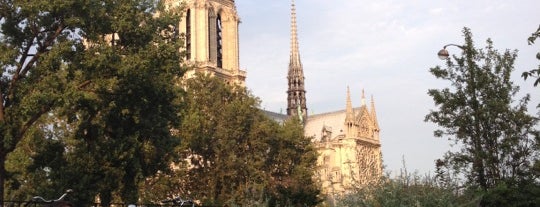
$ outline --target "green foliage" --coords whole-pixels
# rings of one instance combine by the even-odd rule
[[[456,56],[446,61],[446,68],[436,67],[429,70],[435,77],[449,82],[451,87],[442,89],[431,89],[428,93],[433,99],[438,108],[427,115],[425,120],[438,124],[442,129],[435,131],[435,137],[446,137],[456,142],[461,149],[456,152],[448,152],[444,159],[437,161],[438,172],[446,171],[445,175],[451,171],[463,175],[466,180],[466,187],[471,190],[476,190],[481,195],[486,196],[493,192],[503,192],[505,191],[492,191],[504,184],[511,189],[522,188],[524,183],[532,183],[532,187],[538,185],[538,175],[532,171],[534,163],[540,158],[537,148],[539,133],[535,128],[538,120],[527,113],[528,95],[517,102],[514,99],[518,91],[518,87],[514,85],[510,79],[511,73],[514,69],[514,61],[517,56],[516,52],[506,51],[502,54],[493,48],[493,43],[488,39],[485,50],[474,48],[471,31],[466,27],[463,32],[465,39],[462,56]],[[508,202],[513,202],[512,197],[498,196],[497,198],[504,199]],[[481,205],[488,206],[487,197],[483,197]]]
[[[46,140],[41,137],[45,136],[41,130],[30,130],[23,140],[19,144],[16,150],[9,154],[6,164],[7,176],[6,181],[8,192],[6,200],[28,200],[39,191],[43,191],[49,187],[51,183],[47,181],[47,176],[45,170],[33,171],[28,169],[35,168],[32,156],[44,151],[51,146],[55,145],[58,146],[58,142],[53,140]],[[48,153],[44,153],[36,158],[42,160],[55,154],[55,152]],[[54,192],[50,190],[41,196],[51,197],[59,195],[51,193],[61,193],[61,189],[59,192]],[[58,159],[50,159],[56,164],[63,162],[61,155]]]
[[[537,84],[540,84],[540,66],[539,64],[538,69],[534,69],[530,71],[523,72],[522,75],[522,76],[525,80],[529,77],[537,78],[535,79],[534,85],[535,87],[539,85]],[[528,39],[529,45],[535,44],[534,43],[537,38],[540,38],[540,27],[539,27],[536,32],[532,33],[530,37]],[[540,51],[536,56],[537,59],[540,60]]]
[[[64,63],[72,62],[71,55],[77,42],[75,29],[80,25],[81,16],[88,12],[81,10],[81,2],[69,1],[23,1],[7,0],[2,2],[0,9],[0,66],[2,70],[0,81],[0,129],[0,196],[4,196],[5,162],[8,154],[14,151],[19,143],[41,118],[53,109],[64,104],[63,95],[69,81]]]
[[[1,5],[0,63],[3,70],[0,86],[2,106],[0,110],[0,194],[3,194],[4,164],[9,153],[14,152],[7,164],[10,171],[10,197],[21,197],[21,191],[31,195],[58,195],[67,188],[73,188],[79,205],[90,202],[97,196],[106,204],[113,200],[130,202],[137,201],[137,187],[142,181],[160,171],[168,170],[175,154],[171,152],[180,140],[169,132],[179,124],[181,89],[176,85],[184,70],[180,66],[181,55],[178,50],[182,44],[174,27],[179,21],[179,14],[161,10],[162,6],[151,0],[124,0],[86,1],[82,0],[28,1],[6,0]],[[159,18],[153,14],[160,10]]]
[[[185,98],[186,109],[182,115],[183,119],[179,132],[183,140],[181,146],[177,150],[188,163],[185,167],[189,167],[182,181],[176,183],[182,197],[200,200],[206,205],[232,205],[269,206],[303,205],[314,206],[317,202],[318,190],[312,180],[316,158],[316,153],[308,139],[303,136],[303,131],[299,122],[289,122],[282,126],[271,120],[257,108],[258,100],[254,98],[243,88],[234,88],[225,84],[218,79],[200,75],[200,77],[187,80],[185,85],[187,94]]]
[[[416,173],[409,173],[403,168],[399,175],[395,178],[391,178],[387,175],[377,182],[358,189],[354,192],[337,198],[335,206],[352,207],[398,207],[405,206],[430,207],[472,206],[476,206],[474,199],[464,199],[464,197],[458,195],[455,185],[443,185],[436,181],[436,177],[425,176],[421,176]]]
[[[483,196],[483,201],[485,206],[531,206],[531,207],[540,205],[540,185],[534,182],[512,183],[516,181],[503,180],[505,181],[500,182],[494,187],[488,190]]]
[[[277,136],[266,141],[270,148],[267,155],[264,171],[270,174],[270,181],[266,191],[270,195],[269,206],[314,206],[322,201],[318,196],[320,192],[317,185],[313,184],[313,177],[316,170],[316,164],[318,155],[309,138],[303,135],[303,127],[301,121],[297,117],[287,120],[279,130]]]

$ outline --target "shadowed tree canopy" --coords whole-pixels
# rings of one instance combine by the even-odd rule
[[[174,26],[179,22],[179,14],[174,11],[164,11],[159,3],[153,0],[106,0],[98,1],[76,0],[2,0],[0,4],[0,65],[3,71],[0,85],[0,195],[4,195],[4,181],[7,177],[5,165],[8,155],[18,149],[20,142],[34,148],[25,148],[10,160],[16,162],[27,156],[33,162],[16,165],[9,174],[12,179],[9,191],[15,195],[17,190],[25,190],[29,193],[61,192],[68,188],[74,188],[80,202],[87,202],[99,195],[102,202],[109,203],[115,195],[125,201],[137,201],[137,184],[161,169],[168,169],[172,154],[167,154],[179,141],[169,131],[179,124],[179,97],[181,90],[176,86],[178,78],[184,73],[180,66],[181,54],[177,51],[182,43]],[[29,177],[21,177],[24,171],[34,173]],[[36,182],[42,187],[25,185]]]
[[[259,206],[263,205],[278,206],[314,206],[319,202],[317,197],[319,192],[317,186],[312,179],[315,168],[317,156],[316,151],[312,146],[310,140],[303,135],[303,129],[299,121],[288,121],[283,126],[270,119],[258,107],[259,102],[244,88],[232,87],[215,78],[199,75],[199,77],[186,81],[186,106],[180,131],[183,142],[179,151],[189,163],[183,188],[186,197],[200,200],[209,205],[236,205]]]

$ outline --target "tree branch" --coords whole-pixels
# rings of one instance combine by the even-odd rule
[[[16,146],[16,142],[17,144],[19,139],[20,141],[24,135],[29,128],[44,114],[50,111],[51,108],[54,104],[54,102],[50,103],[50,104],[42,106],[39,111],[30,118],[21,128],[17,135],[14,137],[17,141],[11,143],[15,143],[15,144],[8,146],[6,146],[8,152],[14,150]]]

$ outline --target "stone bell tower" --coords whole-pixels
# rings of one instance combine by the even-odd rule
[[[240,69],[239,60],[239,35],[238,28],[240,21],[236,8],[234,0],[167,0],[166,4],[169,8],[172,7],[184,6],[183,17],[179,25],[179,32],[185,36],[185,42],[186,62],[193,66],[193,70],[187,71],[185,75],[188,79],[198,72],[221,78],[228,84],[233,85],[245,86],[246,72]]]

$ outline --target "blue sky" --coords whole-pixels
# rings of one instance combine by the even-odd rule
[[[520,77],[521,72],[535,68],[540,64],[535,58],[536,52],[540,51],[540,42],[531,46],[527,44],[527,39],[540,25],[540,0],[456,0],[452,1],[424,0],[296,0],[300,50],[306,81],[308,111],[316,113],[345,109],[346,89],[350,85],[353,104],[359,107],[362,89],[369,95],[374,96],[380,124],[383,159],[388,171],[398,172],[404,158],[409,171],[417,170],[421,174],[434,171],[434,161],[451,148],[448,139],[433,137],[434,124],[424,122],[424,117],[431,109],[435,109],[432,99],[427,94],[428,89],[445,87],[446,83],[436,79],[428,72],[430,67],[444,64],[435,55],[444,45],[450,43],[463,44],[462,27],[470,27],[477,48],[484,48],[487,38],[491,38],[499,51],[519,49],[513,81],[521,87],[522,94],[528,93],[532,94],[531,113],[537,113],[533,105],[540,103],[540,88],[532,88],[532,81],[525,82]],[[290,0],[236,0],[237,9],[242,21],[240,25],[240,67],[247,71],[247,87],[262,100],[261,107],[276,112],[285,111],[287,86],[286,79],[290,47]],[[450,53],[460,53],[458,48],[449,48]]]

